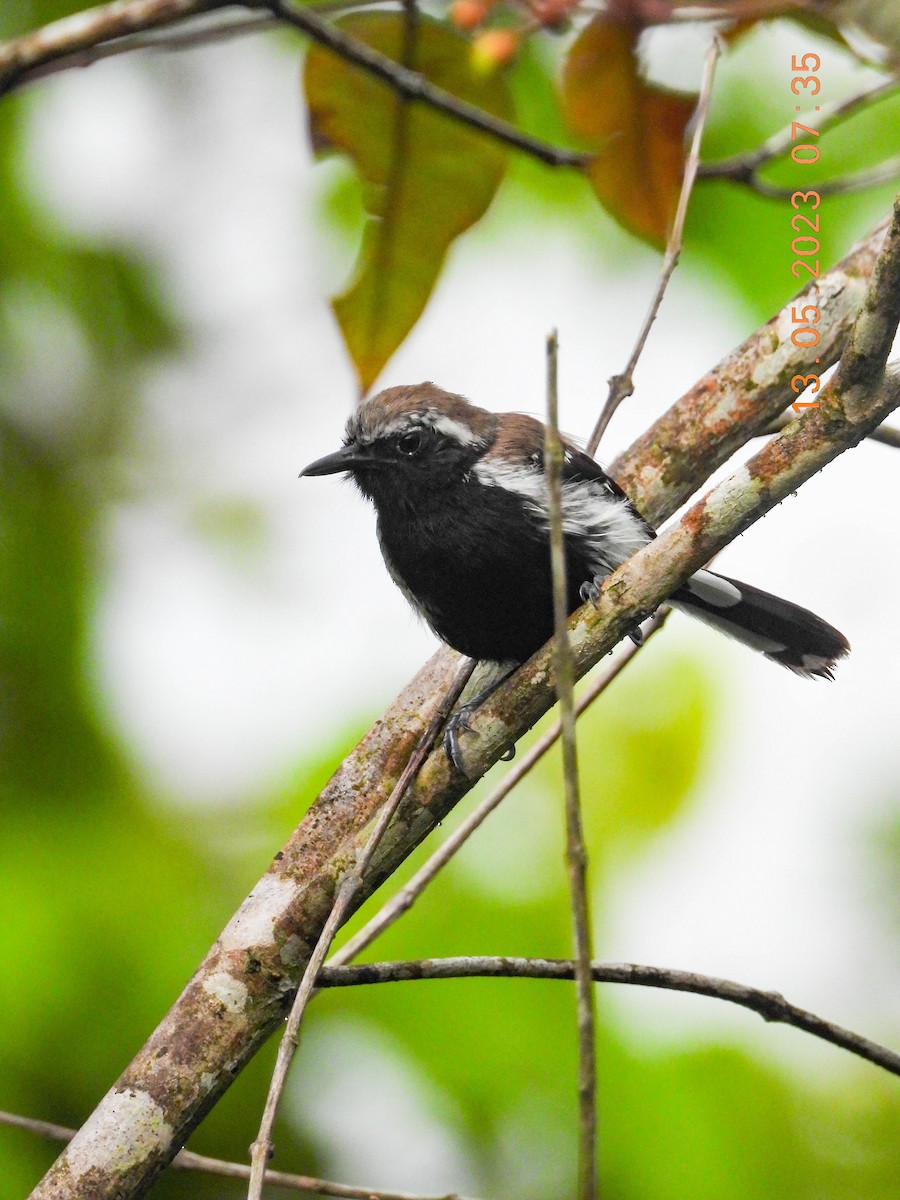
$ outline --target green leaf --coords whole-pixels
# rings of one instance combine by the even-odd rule
[[[505,167],[506,152],[491,139],[422,104],[404,101],[387,85],[318,46],[308,54],[304,78],[313,146],[321,153],[336,149],[352,158],[362,182],[368,219],[353,280],[332,303],[362,388],[368,388],[419,318],[436,282],[451,242],[483,216],[498,187]],[[473,69],[467,42],[449,29],[425,17],[419,19],[413,51],[407,63],[440,87],[494,115],[508,119],[512,108],[505,79],[498,73],[482,74]],[[404,21],[398,14],[373,13],[353,16],[339,23],[342,31],[399,62],[403,59]]]

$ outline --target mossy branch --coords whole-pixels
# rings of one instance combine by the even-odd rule
[[[447,689],[459,657],[443,649],[434,656],[340,767],[246,901],[242,904],[165,1018],[32,1194],[41,1200],[84,1200],[101,1195],[142,1196],[254,1053],[282,1022],[313,947],[331,911],[338,885],[365,845],[382,808]],[[854,351],[822,398],[822,408],[808,411],[699,502],[679,522],[627,562],[604,583],[598,602],[576,612],[568,624],[576,673],[581,676],[698,567],[832,459],[870,434],[900,402],[900,383],[893,373],[873,374],[873,362],[882,361],[896,326],[900,253],[900,207],[898,203],[866,301],[857,283],[877,248],[871,239],[855,256],[857,275],[845,276],[831,303],[842,309],[852,291],[862,315],[849,340]],[[638,503],[659,522],[729,454],[789,405],[792,365],[789,330],[778,317],[750,340],[759,353],[730,359],[683,399],[624,457],[618,469]],[[429,756],[372,858],[354,903],[370,895],[438,824],[467,790],[554,703],[555,691],[549,648],[533,656],[480,710],[462,747],[466,776],[456,772],[441,748]],[[849,309],[843,334],[834,333],[835,356],[852,331]],[[660,427],[675,431],[669,444],[659,445]],[[728,383],[717,398],[717,380]]]

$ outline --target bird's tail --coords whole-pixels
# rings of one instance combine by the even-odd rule
[[[670,599],[673,605],[765,655],[769,659],[807,678],[818,677],[832,679],[835,664],[849,652],[849,643],[840,632],[809,610],[738,581],[707,571],[700,571],[690,578]]]

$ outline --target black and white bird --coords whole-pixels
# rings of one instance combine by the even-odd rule
[[[476,660],[521,664],[553,635],[553,620],[548,522],[548,494],[544,466],[544,426],[532,417],[512,413],[494,414],[430,383],[390,388],[365,401],[349,419],[342,449],[305,467],[306,477],[347,472],[376,507],[379,544],[389,573],[414,608],[445,643]],[[843,634],[808,610],[725,576],[701,569],[673,594],[669,602],[802,676],[831,678],[835,663],[850,651]],[[593,596],[602,580],[656,535],[621,489],[589,455],[564,439],[562,503],[570,613]]]

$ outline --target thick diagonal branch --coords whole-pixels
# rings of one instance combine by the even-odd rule
[[[142,1195],[253,1054],[281,1022],[311,950],[331,910],[337,885],[368,839],[369,832],[446,687],[457,656],[443,650],[434,657],[337,771],[292,837],[223,932],[169,1013],[32,1195],[40,1200],[114,1195],[121,1199]],[[887,324],[869,325],[866,337],[853,337],[855,359],[824,394],[821,409],[807,412],[698,503],[676,525],[628,561],[605,582],[596,605],[579,610],[569,624],[576,673],[583,674],[710,557],[839,454],[865,438],[900,402],[900,384],[884,375],[862,386],[893,335]],[[469,788],[553,703],[555,687],[547,648],[533,657],[478,713],[462,750],[467,778],[456,772],[441,749],[429,757],[380,844],[357,899],[372,893],[428,834]],[[685,477],[678,473],[670,490],[659,476],[653,448],[642,441],[625,463],[636,500],[658,517],[679,500]],[[900,209],[897,205],[863,321],[895,311],[900,240]],[[708,424],[698,475],[720,451],[720,442],[739,442],[726,423],[727,406],[718,429]],[[742,412],[745,438],[775,414],[754,411],[748,395]]]

